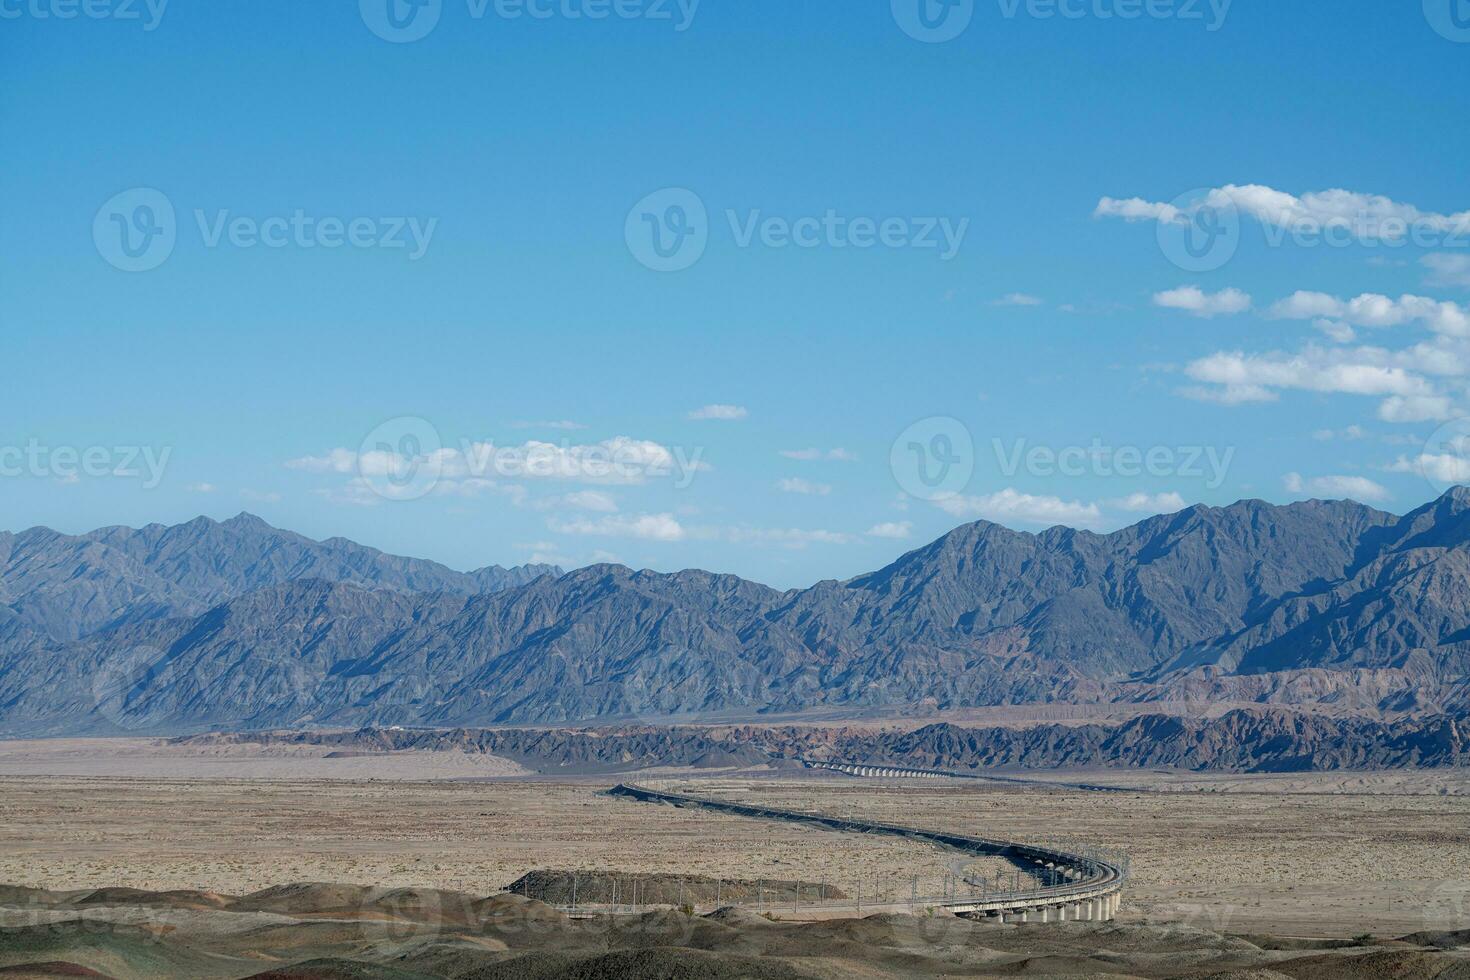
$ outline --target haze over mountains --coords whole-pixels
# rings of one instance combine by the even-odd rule
[[[565,573],[543,565],[460,573],[431,562],[389,556],[338,538],[318,543],[250,517],[66,536],[43,529],[0,535],[0,733],[162,732],[295,726],[548,724],[591,720],[725,718],[1066,701],[1264,703],[1369,715],[1462,713],[1470,702],[1470,490],[1458,488],[1402,518],[1350,501],[1194,507],[1105,535],[1058,527],[1031,535],[981,521],[963,526],[869,575],[782,592],[732,576],[690,570],[669,575],[602,564]]]

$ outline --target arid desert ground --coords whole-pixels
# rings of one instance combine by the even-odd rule
[[[537,775],[508,760],[448,752],[335,753],[316,747],[205,746],[132,739],[0,743],[0,975],[33,980],[78,976],[139,980],[204,977],[315,980],[766,978],[1083,976],[1257,979],[1470,977],[1470,785],[1459,771],[1254,777],[1130,771],[1045,774],[1045,779],[1130,786],[1118,793],[968,779],[880,780],[793,770],[654,770],[615,776]],[[900,838],[842,833],[608,796],[603,792],[620,779],[680,792],[1033,842],[1090,843],[1129,852],[1134,873],[1116,922],[1006,925],[973,922],[905,899],[939,892],[954,870],[991,875],[1009,866]],[[718,904],[576,918],[505,888],[530,871],[609,876],[696,876],[728,882],[818,882],[866,898],[866,908],[718,909]]]
[[[58,889],[122,886],[150,889],[194,888],[237,894],[291,881],[343,881],[385,887],[416,886],[489,893],[538,868],[823,881],[872,896],[907,895],[915,878],[921,893],[938,887],[953,858],[914,841],[849,835],[609,798],[600,793],[620,777],[533,777],[509,761],[446,752],[327,758],[315,750],[199,750],[139,739],[0,744],[0,883]],[[1317,936],[1381,935],[1466,927],[1470,908],[1470,773],[1442,772],[1210,777],[1130,771],[1087,774],[1090,779],[1167,792],[1099,793],[960,780],[886,781],[780,773],[643,773],[627,777],[709,795],[733,796],[787,808],[856,815],[1021,841],[1074,840],[1123,849],[1134,869],[1120,921],[1185,922],[1215,930]]]

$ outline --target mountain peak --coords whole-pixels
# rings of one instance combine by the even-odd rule
[[[1451,487],[1439,498],[1441,502],[1452,504],[1457,508],[1464,508],[1470,505],[1470,486],[1462,485],[1456,485]]]
[[[221,522],[222,526],[237,528],[268,529],[275,530],[273,526],[261,518],[246,511],[243,511],[233,517]]]

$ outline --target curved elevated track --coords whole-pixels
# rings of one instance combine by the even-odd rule
[[[958,915],[975,918],[990,918],[1003,922],[1100,921],[1113,919],[1129,874],[1126,856],[1097,853],[1078,853],[1047,846],[1024,844],[947,832],[665,792],[630,784],[619,784],[608,793],[647,802],[699,808],[752,818],[801,823],[838,831],[896,836],[935,844],[969,854],[1003,858],[1037,878],[1056,882],[1034,887],[1009,890],[991,890],[984,882],[970,881],[971,894],[925,899],[923,904],[942,907]]]

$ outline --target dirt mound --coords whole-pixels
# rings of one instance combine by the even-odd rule
[[[1277,964],[1273,968],[1297,980],[1417,980],[1433,978],[1440,980],[1470,980],[1470,962],[1449,960],[1438,954],[1407,950],[1384,950],[1362,954],[1328,955],[1300,958]]]
[[[482,918],[477,912],[486,900],[466,893],[438,889],[394,888],[388,889],[333,883],[296,883],[265,889],[229,902],[227,907],[234,912],[254,911],[293,915],[316,915],[352,918],[395,918],[418,922],[437,922],[467,925]]]
[[[811,974],[800,972],[783,963],[745,956],[683,949],[655,948],[588,955],[557,953],[530,953],[488,966],[467,976],[466,980],[615,980],[634,978],[641,980],[810,980]]]
[[[23,965],[65,963],[90,969],[107,976],[181,977],[206,975],[214,972],[204,967],[212,958],[209,954],[196,949],[173,945],[160,930],[91,919],[72,919],[42,924],[0,929],[0,966],[13,967]]]
[[[327,958],[308,961],[288,967],[275,969],[252,975],[248,980],[434,980],[429,975],[406,971],[382,965],[342,959]]]
[[[510,923],[517,922],[531,924],[564,924],[570,921],[566,915],[542,901],[514,894],[503,893],[472,902],[473,921],[484,923],[489,922]]]
[[[794,880],[718,879],[691,875],[635,874],[547,869],[530,872],[513,882],[507,890],[511,893],[537,899],[556,906],[626,904],[683,906],[730,902],[807,903],[845,899],[847,894],[832,884]]]
[[[572,919],[539,900],[506,894],[478,898],[454,891],[306,882],[270,888],[235,901],[198,891],[158,892],[120,888],[56,894],[24,889],[5,890],[15,901],[53,900],[23,926],[0,927],[0,980],[60,980],[65,977],[150,978],[252,977],[279,980],[521,980],[610,980],[627,977],[780,980],[805,977],[1139,977],[1162,980],[1470,980],[1470,961],[1453,949],[1465,932],[1428,933],[1366,946],[1327,940],[1247,939],[1180,924],[1033,924],[1016,927],[971,921],[946,914],[880,914],[822,921],[775,921],[734,906],[700,917],[676,909]]]
[[[708,920],[739,929],[766,927],[774,924],[772,920],[761,914],[736,906],[726,906],[704,916]]]
[[[224,909],[236,900],[213,892],[189,889],[162,891],[151,891],[128,888],[110,887],[96,889],[68,900],[67,904],[79,907],[122,905],[162,907],[199,910]]]
[[[379,890],[366,886],[320,882],[298,882],[267,888],[247,895],[235,901],[230,908],[240,911],[267,911],[285,914],[296,913],[320,913],[360,908],[365,904],[368,896]]]
[[[1463,930],[1419,932],[1403,937],[1402,941],[1415,945],[1432,946],[1443,949],[1450,949],[1464,947],[1470,947],[1470,929]]]
[[[61,892],[22,886],[0,885],[0,906],[23,908],[36,907],[49,907],[62,903],[75,893]]]
[[[51,961],[25,964],[0,968],[0,976],[10,980],[62,980],[62,978],[101,978],[101,980],[111,980],[107,975],[78,964],[62,961]]]

